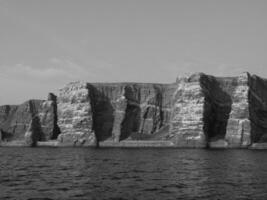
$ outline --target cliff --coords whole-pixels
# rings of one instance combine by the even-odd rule
[[[172,89],[171,85],[155,84],[120,83],[105,84],[103,83],[95,83],[88,84],[76,82],[68,85],[64,88],[60,90],[58,101],[58,123],[61,130],[60,141],[64,144],[64,139],[67,135],[71,135],[70,139],[74,137],[77,144],[81,144],[80,140],[85,141],[91,145],[98,144],[104,141],[110,141],[119,142],[123,140],[160,140],[160,131],[167,127],[170,119],[171,101]],[[84,138],[85,134],[87,139]]]
[[[48,100],[31,100],[27,101],[20,105],[14,105],[12,106],[8,105],[0,106],[0,124],[1,140],[4,142],[11,142],[18,141],[16,142],[24,141],[25,134],[29,128],[34,118],[38,121],[40,127],[40,131],[39,136],[37,140],[40,141],[45,141],[58,138],[59,130],[57,124],[57,107],[56,98],[53,94],[49,94]]]
[[[267,142],[267,79],[264,79],[259,77],[255,75],[251,76],[250,75],[249,82],[249,99],[248,97],[249,105],[249,116],[251,124],[251,137],[252,143],[263,143]]]
[[[60,94],[58,98],[58,110],[57,114],[58,120],[58,125],[60,129],[61,133],[58,138],[60,143],[66,145],[86,145],[90,146],[95,144],[96,141],[94,132],[92,130],[92,111],[91,109],[89,95],[86,83],[71,83],[67,85],[67,86],[60,90]]]
[[[94,83],[76,82],[70,83],[60,90],[58,96],[50,94],[48,100],[31,100],[17,106],[0,106],[0,121],[1,137],[3,141],[28,141],[29,146],[39,145],[37,142],[57,139],[55,146],[142,146],[203,148],[207,147],[214,148],[263,148],[267,142],[267,80],[248,73],[235,77],[218,77],[198,73],[190,76],[177,78],[176,83],[166,84],[138,83]]]

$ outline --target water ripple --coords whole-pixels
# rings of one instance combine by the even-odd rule
[[[263,200],[267,199],[267,151],[231,150],[221,151],[166,149],[108,149],[66,148],[59,149],[55,148],[0,148],[0,199],[51,200],[78,200],[87,199],[91,200],[118,199],[126,200],[183,199],[255,199]]]

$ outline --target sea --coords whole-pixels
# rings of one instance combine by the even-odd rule
[[[28,148],[2,147],[0,151],[0,199],[31,200],[99,200],[147,200],[198,199],[205,200],[258,199],[267,200],[267,151],[261,150],[239,150],[235,149],[223,150],[194,149],[154,148],[104,148],[100,149],[90,148]]]

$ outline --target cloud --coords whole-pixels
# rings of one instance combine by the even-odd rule
[[[71,79],[84,79],[88,78],[94,74],[94,73],[92,70],[92,69],[84,67],[69,59],[52,58],[49,62],[49,67],[46,69],[53,68],[59,75],[63,75],[68,77]]]
[[[55,82],[66,83],[70,81],[79,80],[85,80],[89,78],[94,74],[87,68],[83,67],[69,59],[51,58],[48,62],[46,66],[41,67],[37,67],[20,63],[10,66],[1,66],[1,77],[11,79],[17,80],[21,80],[25,82],[29,81],[33,82],[37,81],[44,82]]]

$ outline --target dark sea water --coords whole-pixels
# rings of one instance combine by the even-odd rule
[[[142,199],[146,200],[153,199],[255,199],[267,199],[267,151],[245,150],[211,150],[159,149],[100,149],[78,148],[0,148],[0,199],[60,199],[64,200],[87,199]]]

